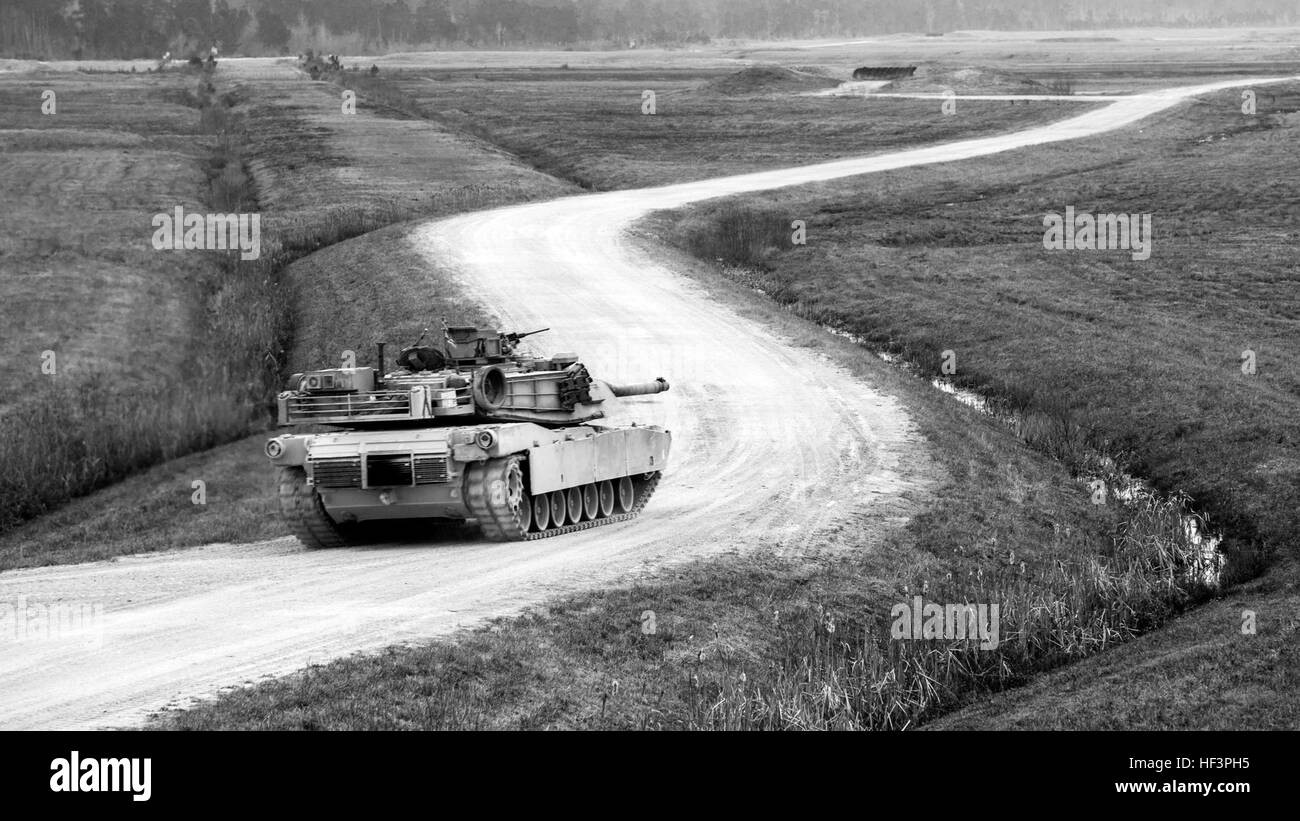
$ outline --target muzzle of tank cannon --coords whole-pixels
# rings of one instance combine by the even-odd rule
[[[667,391],[670,386],[665,378],[659,377],[655,381],[622,385],[609,384],[610,392],[617,397],[624,397],[659,393]]]

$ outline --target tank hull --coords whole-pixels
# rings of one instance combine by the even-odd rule
[[[301,535],[378,520],[429,518],[479,521],[488,537],[500,540],[539,538],[633,517],[649,498],[668,459],[672,435],[655,425],[612,428],[586,425],[552,428],[525,422],[390,430],[354,430],[276,437],[267,443],[267,457],[282,469],[291,489],[280,494],[293,502],[286,516],[307,518],[295,532]],[[330,522],[309,521],[322,510]]]

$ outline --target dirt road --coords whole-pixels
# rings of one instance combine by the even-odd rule
[[[493,615],[510,613],[559,592],[615,581],[643,568],[764,543],[795,550],[849,514],[857,499],[872,498],[881,517],[898,510],[901,493],[921,482],[912,460],[921,452],[903,408],[815,355],[773,338],[768,330],[705,298],[693,284],[627,238],[623,228],[642,214],[696,200],[932,162],[956,160],[1117,129],[1196,94],[1231,85],[1226,83],[1125,99],[1063,122],[1010,134],[878,156],[657,188],[586,196],[472,214],[420,226],[409,238],[432,261],[459,269],[474,294],[519,330],[551,325],[541,345],[580,352],[594,373],[619,381],[667,376],[674,385],[670,394],[627,401],[621,417],[659,423],[674,431],[674,449],[666,480],[640,520],[526,544],[453,543],[305,552],[289,539],[243,546],[219,545],[93,564],[0,573],[0,629],[15,632],[4,607],[51,606],[48,618],[57,623],[60,608],[86,608],[80,630],[56,637],[0,635],[0,728],[76,728],[131,724],[163,705],[349,653],[450,632]]]

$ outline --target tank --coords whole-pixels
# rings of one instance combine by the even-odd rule
[[[630,519],[639,513],[655,491],[668,459],[672,433],[656,425],[599,426],[606,405],[620,397],[661,393],[670,387],[665,379],[619,386],[594,378],[574,354],[530,357],[515,353],[522,338],[542,331],[503,333],[471,326],[444,326],[440,344],[423,344],[428,333],[399,352],[394,369],[385,373],[384,344],[377,345],[377,367],[332,368],[294,374],[276,400],[280,426],[322,426],[322,432],[284,434],[267,440],[265,454],[279,470],[279,505],[292,533],[309,548],[339,547],[366,540],[366,522],[399,518],[477,524],[485,538],[496,541],[535,540]]]

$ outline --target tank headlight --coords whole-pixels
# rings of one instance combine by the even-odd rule
[[[477,445],[484,450],[488,450],[495,444],[496,438],[491,431],[485,430],[478,433],[475,440]]]
[[[283,444],[277,439],[271,439],[266,443],[265,450],[267,456],[272,459],[277,458],[283,454],[284,450]]]

